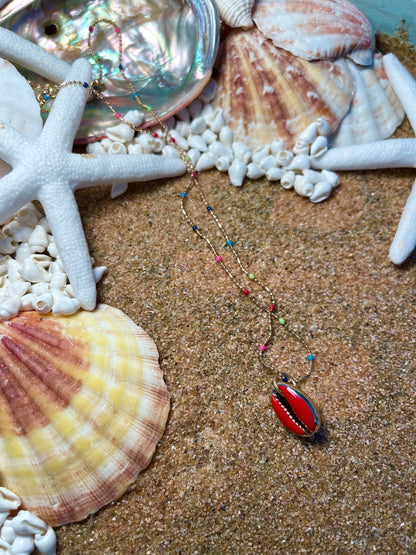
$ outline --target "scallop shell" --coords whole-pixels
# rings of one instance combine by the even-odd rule
[[[374,58],[374,67],[357,67],[354,63],[347,61],[349,69],[355,81],[355,93],[351,108],[341,123],[334,135],[330,137],[330,146],[347,146],[353,144],[361,144],[385,139],[391,136],[404,119],[404,111],[402,105],[391,87],[384,69],[381,55],[377,54]]]
[[[332,59],[347,55],[360,65],[371,65],[375,41],[374,33],[370,23],[360,10],[347,0],[258,0],[253,15],[253,19],[259,29],[279,47],[286,49],[296,55],[308,60],[321,59]]]
[[[245,32],[237,30],[230,33],[223,43],[223,58],[216,77],[218,84],[218,91],[213,103],[224,110],[228,124],[234,132],[237,141],[243,141],[253,148],[271,142],[278,137],[284,140],[288,148],[293,148],[297,135],[320,117],[327,119],[333,132],[349,109],[353,94],[353,84],[344,59],[334,63],[328,61],[308,62],[276,47],[257,30],[253,29]]]
[[[66,61],[71,62],[80,57],[87,57],[93,65],[94,77],[98,77],[98,66],[91,57],[88,47],[89,27],[94,20],[105,18],[112,20],[121,27],[123,41],[123,70],[145,103],[151,105],[162,119],[166,119],[186,106],[199,95],[210,78],[218,46],[219,22],[217,10],[212,0],[125,0],[92,0],[87,2],[78,0],[45,0],[39,1],[15,0],[11,9],[0,10],[0,21],[2,25]],[[117,112],[124,113],[138,107],[129,87],[118,70],[118,37],[112,26],[101,24],[94,34],[93,44],[103,66],[103,79],[106,87],[105,94]],[[114,123],[114,116],[102,102],[91,101],[87,105],[77,137],[79,141],[103,138],[107,127]],[[24,72],[34,83],[45,84],[39,76],[26,71]],[[149,125],[155,122],[150,114],[146,114]]]
[[[255,3],[255,0],[216,0],[217,7],[222,21],[229,26],[235,28],[243,27],[244,28],[249,28],[253,26],[252,13],[253,7]]]
[[[121,495],[149,463],[164,429],[169,410],[169,397],[158,363],[158,352],[152,340],[120,310],[100,304],[94,312],[83,311],[70,317],[42,316],[34,312],[23,313],[7,322],[0,322],[0,471],[3,485],[16,493],[22,500],[23,506],[53,526],[80,520]]]

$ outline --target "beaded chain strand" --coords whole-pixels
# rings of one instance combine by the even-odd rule
[[[184,163],[190,179],[189,183],[185,190],[180,193],[181,211],[187,223],[198,236],[205,241],[213,254],[217,263],[242,293],[246,297],[264,313],[267,313],[269,331],[267,336],[258,347],[258,355],[263,366],[277,375],[274,381],[272,401],[275,411],[284,424],[299,435],[309,436],[319,428],[319,422],[311,434],[308,428],[301,433],[291,428],[284,420],[287,414],[291,419],[302,420],[304,416],[297,414],[303,411],[292,406],[291,401],[284,400],[283,418],[278,412],[273,399],[280,399],[283,384],[288,383],[293,385],[292,390],[306,400],[307,406],[317,412],[311,401],[294,388],[309,377],[313,369],[314,357],[309,346],[301,336],[294,330],[280,314],[274,294],[268,286],[261,281],[244,266],[232,240],[212,207],[209,203],[200,184],[199,175],[186,151],[176,143],[175,139],[170,133],[168,128],[151,106],[143,102],[130,80],[125,73],[122,61],[123,51],[122,35],[120,27],[109,19],[101,18],[96,20],[89,26],[88,45],[90,55],[98,67],[99,77],[93,81],[91,86],[85,83],[77,81],[65,82],[59,88],[71,85],[81,85],[85,87],[89,87],[92,94],[105,104],[118,120],[140,134],[148,134],[155,138],[161,138],[165,143],[174,146]],[[113,27],[118,39],[118,70],[131,92],[132,96],[140,107],[157,121],[162,133],[150,132],[137,127],[123,117],[112,105],[102,93],[104,88],[102,80],[103,70],[99,55],[94,51],[92,44],[92,37],[96,26],[103,23]],[[225,240],[225,245],[229,248],[241,271],[251,283],[255,283],[269,298],[269,306],[264,306],[238,278],[226,264],[211,240],[196,224],[187,209],[187,200],[189,194],[194,188],[198,191],[201,201],[212,218]],[[306,373],[296,381],[289,373],[277,371],[264,360],[265,351],[275,335],[275,324],[281,326],[298,341],[307,351],[308,368]],[[52,97],[49,91],[43,98],[45,103]],[[300,425],[303,430],[303,424],[298,422],[296,426]]]

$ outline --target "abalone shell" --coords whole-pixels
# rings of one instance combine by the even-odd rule
[[[201,91],[209,79],[217,50],[219,22],[216,8],[212,0],[98,0],[86,1],[72,0],[16,0],[0,10],[0,23],[20,36],[33,42],[69,63],[80,57],[87,57],[95,68],[95,78],[99,68],[90,55],[87,42],[90,26],[95,20],[105,18],[112,20],[121,28],[123,43],[123,66],[126,74],[145,103],[151,105],[162,119],[166,119],[190,103]],[[112,26],[101,24],[94,33],[94,49],[99,54],[104,70],[105,95],[117,111],[122,113],[138,107],[126,83],[118,70],[118,38]],[[88,103],[77,138],[82,141],[98,139],[104,135],[104,129],[114,122],[114,115],[101,103],[94,100]],[[25,76],[36,83],[44,83],[41,77],[26,72]]]

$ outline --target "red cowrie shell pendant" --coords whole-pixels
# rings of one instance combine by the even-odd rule
[[[320,426],[320,418],[318,410],[307,396],[291,385],[284,383],[275,383],[275,387],[271,396],[271,400],[273,408],[280,421],[292,432],[299,436],[308,437],[317,432]]]

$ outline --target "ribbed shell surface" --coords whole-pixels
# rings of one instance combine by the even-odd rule
[[[99,305],[94,312],[83,311],[68,317],[42,316],[34,312],[26,312],[6,322],[0,322],[0,464],[2,484],[20,496],[25,507],[53,526],[83,519],[106,504],[119,497],[149,463],[165,426],[169,410],[169,397],[158,363],[158,350],[148,335],[122,312],[106,305]]]
[[[321,59],[332,59],[348,55],[357,63],[364,65],[371,65],[374,46],[374,33],[370,23],[364,15],[357,7],[347,0],[258,0],[253,15],[253,19],[258,27],[266,37],[272,39],[276,45],[308,60]]]
[[[334,132],[349,109],[354,90],[353,82],[344,59],[334,63],[327,61],[309,62],[277,47],[257,30],[253,29],[248,31],[232,31],[223,42],[222,61],[217,73],[218,91],[214,104],[220,107],[224,110],[229,125],[236,134],[236,140],[244,141],[252,148],[271,142],[278,137],[285,140],[287,147],[293,148],[297,136],[311,123],[322,117],[326,119]]]

